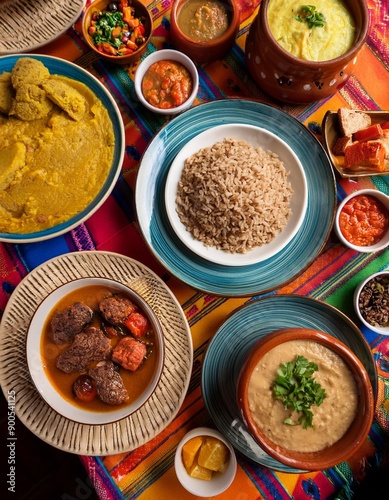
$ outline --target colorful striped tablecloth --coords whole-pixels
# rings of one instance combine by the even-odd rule
[[[81,35],[81,20],[55,41],[35,52],[57,56],[76,63],[87,69],[103,82],[115,98],[121,110],[126,130],[126,152],[121,175],[109,199],[89,220],[69,233],[46,242],[16,245],[0,244],[0,310],[3,311],[15,287],[33,269],[50,258],[69,252],[92,250],[116,252],[140,261],[160,276],[178,299],[190,325],[194,349],[193,371],[187,395],[173,422],[150,442],[131,452],[103,457],[81,457],[100,499],[118,499],[165,500],[195,498],[181,487],[175,475],[173,463],[176,446],[186,432],[195,427],[213,424],[202,399],[200,383],[202,363],[207,344],[229,313],[253,298],[224,298],[196,291],[175,278],[157,262],[143,241],[136,223],[133,208],[134,188],[137,170],[142,153],[153,136],[164,124],[165,118],[143,112],[134,96],[134,68],[108,65],[89,53]],[[324,250],[304,272],[274,294],[296,294],[311,297],[335,306],[357,324],[371,347],[378,372],[378,392],[375,418],[369,436],[358,455],[348,462],[329,470],[298,474],[273,471],[257,464],[238,454],[238,470],[235,480],[228,490],[216,498],[243,500],[351,498],[354,490],[373,469],[388,466],[389,422],[389,340],[359,325],[352,306],[352,295],[357,284],[366,276],[379,270],[389,269],[389,250],[373,254],[360,254],[343,247],[332,232]],[[253,98],[281,109],[303,123],[318,139],[322,140],[321,124],[326,111],[343,106],[365,110],[389,110],[389,0],[367,0],[371,21],[371,30],[353,75],[344,88],[331,98],[309,105],[280,105],[262,93],[247,73],[244,55],[245,38],[259,6],[248,1],[242,3],[242,20],[236,44],[225,59],[199,68],[200,88],[195,104],[228,97]],[[171,0],[156,0],[148,4],[155,21],[155,29],[149,50],[171,47],[169,36],[169,17]],[[338,201],[356,189],[372,187],[389,194],[389,177],[379,176],[359,179],[337,179]]]

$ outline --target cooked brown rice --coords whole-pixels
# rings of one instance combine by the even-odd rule
[[[287,178],[288,174],[282,162],[275,153],[257,148],[245,141],[228,138],[209,147],[201,149],[186,160],[178,186],[176,201],[179,218],[193,237],[207,245],[233,253],[245,253],[256,247],[268,243],[285,228],[288,218],[291,213],[290,202],[293,190]]]

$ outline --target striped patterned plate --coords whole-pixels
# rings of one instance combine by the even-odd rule
[[[312,298],[295,295],[273,295],[252,301],[233,312],[222,325],[210,342],[204,359],[202,375],[202,392],[206,406],[217,428],[233,445],[240,452],[257,463],[282,472],[302,472],[282,464],[265,453],[253,439],[245,426],[238,408],[236,391],[238,376],[250,350],[256,342],[270,332],[284,328],[298,327],[319,330],[331,335],[343,342],[359,357],[367,371],[373,388],[373,393],[377,395],[377,371],[370,348],[362,333],[349,318],[333,306]]]
[[[132,450],[149,441],[160,432],[173,420],[183,401],[189,384],[193,358],[193,348],[189,326],[178,301],[162,280],[144,265],[130,258],[110,252],[79,252],[65,254],[48,261],[30,272],[15,289],[6,307],[0,327],[0,381],[6,399],[10,391],[14,391],[16,401],[15,408],[17,416],[31,431],[47,443],[64,451],[84,455],[103,456]],[[56,413],[40,396],[32,381],[28,370],[26,356],[26,336],[31,318],[41,301],[57,287],[75,279],[84,277],[97,277],[110,278],[130,286],[144,298],[157,314],[165,336],[165,361],[161,377],[153,395],[139,410],[130,416],[113,423],[102,425],[79,424]]]
[[[0,3],[0,55],[12,54],[34,50],[54,40],[66,31],[79,17],[87,0],[6,0]]]

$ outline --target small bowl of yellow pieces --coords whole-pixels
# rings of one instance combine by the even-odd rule
[[[237,461],[233,447],[228,443],[222,434],[213,429],[205,427],[199,427],[188,432],[178,445],[175,456],[175,469],[177,477],[182,486],[189,492],[199,497],[211,497],[219,494],[223,492],[230,486],[234,479],[237,468]]]

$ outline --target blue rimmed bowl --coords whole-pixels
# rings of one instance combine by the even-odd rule
[[[0,58],[0,74],[6,71],[10,72],[20,57],[28,57],[37,59],[43,63],[52,75],[61,75],[82,83],[88,87],[102,103],[107,110],[112,123],[115,140],[112,163],[107,176],[96,196],[83,210],[64,222],[44,230],[24,234],[0,232],[0,241],[14,243],[31,243],[50,239],[69,231],[84,222],[103,204],[110,194],[116,182],[121,170],[124,154],[125,143],[124,126],[118,106],[109,92],[100,81],[86,70],[75,64],[65,60],[51,56],[30,54],[23,54],[23,56],[5,56]]]

